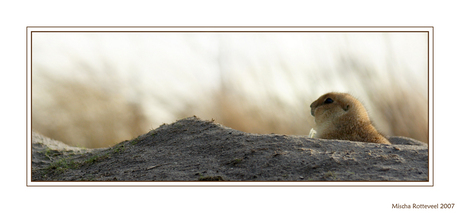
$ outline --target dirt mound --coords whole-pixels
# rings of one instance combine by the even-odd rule
[[[412,139],[400,137],[390,137],[391,145],[386,145],[358,142],[332,140],[312,139],[305,136],[292,136],[272,134],[250,134],[225,127],[212,121],[203,121],[196,117],[189,117],[168,125],[164,125],[134,139],[122,142],[110,148],[100,149],[86,149],[67,146],[33,132],[32,141],[32,181],[428,181],[428,154],[426,144]]]

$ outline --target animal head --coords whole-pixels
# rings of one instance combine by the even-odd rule
[[[356,119],[364,116],[364,119],[368,119],[367,112],[359,101],[355,98],[349,94],[345,93],[340,93],[332,92],[323,95],[320,97],[310,105],[311,109],[311,113],[315,118],[316,124],[327,121],[332,121],[341,117],[344,115],[352,114],[358,116]]]

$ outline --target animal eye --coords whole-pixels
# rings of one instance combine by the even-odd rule
[[[335,102],[330,98],[328,98],[323,102],[327,104]]]

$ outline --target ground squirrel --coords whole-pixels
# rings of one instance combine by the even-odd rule
[[[375,129],[371,122],[364,106],[355,98],[349,94],[345,93],[340,93],[332,92],[323,95],[320,97],[310,105],[311,109],[311,114],[315,117],[316,127],[316,138],[329,139],[349,140],[354,141],[368,142],[386,144],[391,144],[384,136]]]

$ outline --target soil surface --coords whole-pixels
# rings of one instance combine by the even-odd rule
[[[47,138],[37,133],[32,132],[32,181],[230,181],[428,181],[428,153],[426,144],[409,138],[399,137],[389,137],[391,145],[347,141],[315,139],[304,136],[297,136],[270,134],[251,134],[231,129],[211,121],[204,121],[196,117],[189,117],[167,125],[163,125],[158,128],[131,140],[122,142],[110,148],[94,149],[87,149],[68,146],[61,142]]]

